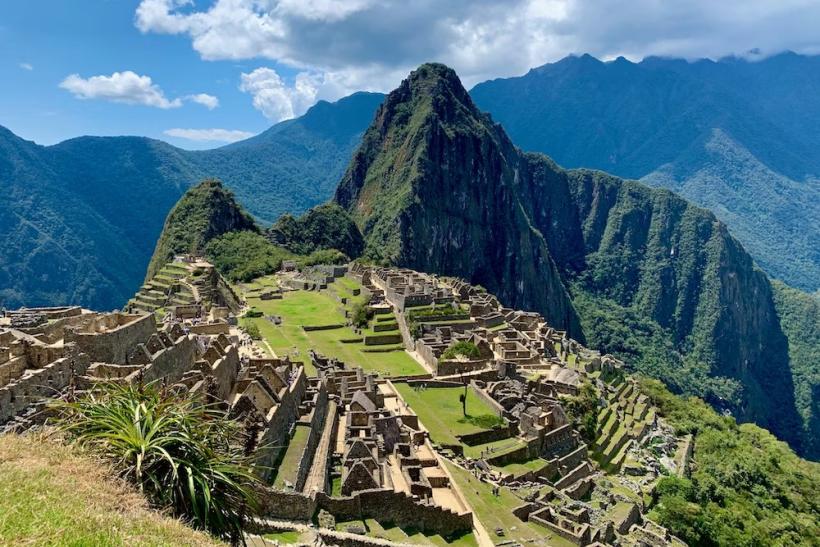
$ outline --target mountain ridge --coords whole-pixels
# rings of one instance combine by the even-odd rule
[[[335,103],[319,103],[301,118],[284,122],[245,142],[207,151],[187,151],[148,137],[78,137],[47,147],[21,138],[0,125],[0,179],[5,191],[0,197],[0,226],[7,235],[0,250],[0,306],[79,304],[96,309],[120,308],[141,284],[166,216],[187,188],[208,177],[220,178],[257,219],[270,224],[286,211],[298,214],[328,199],[382,96],[360,92]]]
[[[714,211],[729,226],[771,275],[810,292],[820,288],[820,258],[810,245],[791,243],[790,234],[801,232],[812,241],[820,241],[820,209],[818,200],[802,200],[791,192],[786,199],[769,200],[759,196],[780,179],[788,179],[788,185],[816,195],[820,186],[820,157],[814,152],[820,144],[820,101],[813,100],[820,85],[820,58],[786,53],[753,62],[735,58],[689,62],[683,60],[651,58],[635,63],[622,58],[604,63],[590,56],[571,57],[533,69],[521,77],[491,80],[477,85],[470,91],[477,104],[504,125],[514,142],[524,149],[547,153],[563,166],[571,168],[593,168],[681,191],[684,197]],[[714,130],[722,132],[768,171],[728,161],[716,167],[745,184],[749,191],[726,194],[694,188],[698,181],[670,179],[665,171],[692,171],[710,155],[701,144],[698,154],[691,153],[699,144],[712,138]],[[774,221],[765,224],[758,222],[760,216]]]

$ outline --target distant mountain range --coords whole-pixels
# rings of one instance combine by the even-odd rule
[[[690,62],[651,57],[637,64],[622,58],[604,63],[588,55],[572,57],[534,69],[522,77],[494,80],[477,85],[471,92],[476,104],[504,126],[515,144],[523,149],[547,153],[562,166],[591,168],[665,187],[710,210],[722,219],[768,273],[794,286],[813,292],[820,287],[820,57],[786,53],[755,62],[735,58]]]
[[[382,97],[378,94],[358,93],[332,104],[320,102],[301,118],[280,123],[256,137],[215,150],[193,152],[182,150],[160,141],[137,137],[80,137],[47,148],[22,139],[0,127],[0,207],[0,307],[78,303],[98,309],[120,308],[140,285],[167,213],[187,187],[207,177],[217,177],[224,181],[253,215],[263,222],[272,222],[286,211],[298,213],[329,198]]]

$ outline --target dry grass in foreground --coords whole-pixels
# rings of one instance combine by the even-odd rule
[[[0,544],[5,545],[223,545],[206,534],[192,529],[181,522],[148,508],[146,500],[134,488],[114,476],[107,465],[54,439],[39,435],[0,435]]]

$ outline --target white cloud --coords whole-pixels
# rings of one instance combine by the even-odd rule
[[[321,78],[306,72],[298,73],[292,85],[287,85],[274,69],[263,67],[248,73],[242,73],[240,90],[252,95],[254,107],[259,110],[269,119],[275,122],[295,117],[303,113],[317,100],[318,86],[322,84]]]
[[[182,99],[169,100],[158,86],[154,84],[149,76],[142,76],[130,71],[115,72],[110,76],[97,75],[86,79],[76,74],[70,75],[60,83],[60,87],[69,91],[76,97],[82,99],[99,99],[128,104],[137,104],[165,109],[176,108],[182,106]]]
[[[219,106],[219,101],[217,97],[203,93],[192,95],[185,98],[191,101],[202,105],[211,110]]]
[[[410,70],[425,61],[441,61],[454,67],[468,86],[489,78],[511,76],[573,53],[590,53],[606,60],[622,55],[634,60],[650,55],[714,58],[759,48],[767,55],[787,48],[807,52],[820,50],[820,36],[815,28],[820,17],[820,3],[815,0],[693,0],[686,2],[662,2],[649,0],[499,0],[259,0],[141,0],[134,20],[140,31],[187,35],[198,54],[205,60],[266,58],[301,72],[309,80],[307,96],[296,84],[282,84],[269,77],[265,99],[254,95],[254,104],[273,119],[298,113],[307,97],[334,99],[354,89],[388,91]]]
[[[254,133],[238,130],[232,130],[216,128],[206,129],[195,129],[173,128],[163,131],[167,136],[202,142],[206,141],[210,141],[232,143],[252,137]]]
[[[19,67],[27,71],[33,71],[34,69],[33,65],[29,63],[25,62],[21,62],[20,64],[19,62]]]
[[[200,104],[211,110],[219,106],[218,97],[203,93],[191,95],[180,98],[168,99],[158,85],[154,84],[149,76],[136,74],[132,71],[115,72],[109,76],[101,75],[84,78],[77,74],[69,75],[58,85],[80,99],[97,99],[120,103],[149,106],[164,109],[180,108],[185,100]]]

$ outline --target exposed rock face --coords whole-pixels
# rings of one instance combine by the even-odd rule
[[[463,277],[496,293],[505,305],[539,311],[553,324],[581,338],[580,322],[566,288],[572,281],[573,291],[634,311],[656,323],[679,357],[662,363],[666,368],[695,362],[704,375],[729,379],[743,388],[734,400],[720,401],[742,419],[755,420],[799,448],[799,429],[785,337],[779,326],[769,281],[739,244],[713,215],[664,190],[656,190],[594,171],[565,171],[543,155],[522,153],[513,146],[501,127],[477,110],[453,71],[441,65],[423,65],[387,97],[337,189],[335,200],[352,214],[365,236],[365,256],[420,270]],[[620,336],[615,324],[585,321],[586,335],[598,338]]]
[[[338,188],[335,200],[352,213],[366,237],[366,256],[419,270],[465,277],[495,293],[509,306],[541,311],[550,322],[581,337],[579,322],[542,234],[533,228],[518,189],[527,166],[501,129],[477,111],[452,69],[439,65],[423,65],[386,98]]]
[[[597,172],[579,170],[566,172],[581,224],[587,260],[585,268],[577,274],[582,278],[582,287],[594,295],[605,296],[655,321],[671,334],[675,348],[684,353],[686,362],[701,364],[713,376],[736,380],[743,388],[736,401],[712,401],[730,409],[742,419],[757,422],[799,448],[800,423],[795,409],[794,386],[790,369],[787,340],[781,329],[770,282],[724,225],[711,214],[664,190],[652,190],[638,183],[626,181]]]
[[[229,232],[240,231],[259,231],[252,217],[239,206],[231,192],[224,187],[220,181],[211,179],[204,181],[188,190],[170,212],[166,220],[155,250],[147,271],[146,280],[150,279],[176,254],[203,254],[205,244],[212,239]]]

